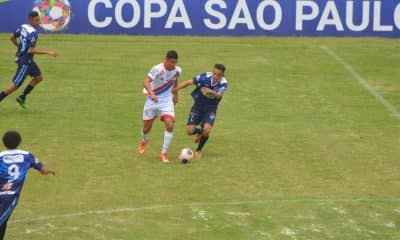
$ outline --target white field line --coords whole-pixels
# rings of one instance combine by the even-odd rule
[[[340,57],[332,50],[326,46],[321,46],[320,48],[331,57],[338,63],[344,67],[352,76],[352,77],[360,83],[376,100],[385,106],[387,110],[391,112],[396,118],[400,118],[400,112],[389,102],[372,87],[371,87],[365,79],[356,71],[354,69],[351,65],[346,62]]]
[[[275,199],[239,201],[215,202],[204,202],[176,204],[163,204],[148,206],[137,207],[119,208],[114,209],[94,210],[85,211],[63,214],[56,215],[40,216],[18,219],[10,221],[8,222],[12,224],[18,223],[35,222],[47,221],[53,219],[68,218],[91,215],[104,215],[116,213],[122,213],[153,210],[160,209],[173,209],[187,207],[212,206],[230,206],[252,204],[264,204],[280,202],[297,203],[301,202],[322,203],[347,202],[376,202],[374,201],[383,202],[400,202],[400,199],[396,198],[371,199],[367,198],[363,199],[361,198],[359,199]]]

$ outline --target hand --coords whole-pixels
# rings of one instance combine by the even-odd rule
[[[54,176],[56,175],[55,171],[54,171],[50,169],[48,169],[44,167],[44,169],[43,167],[40,171],[43,175],[47,175],[50,174]]]
[[[178,103],[179,99],[177,94],[175,94],[173,96],[173,100],[175,106],[177,103]]]
[[[206,96],[211,93],[213,93],[213,90],[209,88],[205,87],[202,87],[201,90],[202,94]]]
[[[158,102],[158,98],[157,95],[155,95],[154,93],[150,95],[150,96],[152,100],[152,101],[157,103]]]
[[[47,55],[52,56],[50,57],[56,58],[58,56],[57,52],[53,51],[48,51]]]

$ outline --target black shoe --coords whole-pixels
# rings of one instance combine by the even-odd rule
[[[16,98],[16,100],[23,109],[26,109],[25,103],[25,99],[20,96]]]

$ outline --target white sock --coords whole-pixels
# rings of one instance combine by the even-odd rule
[[[163,154],[168,152],[168,148],[172,140],[173,136],[173,132],[171,132],[165,131],[164,134],[164,140],[162,152]]]
[[[143,128],[141,132],[142,140],[144,142],[148,142],[149,138],[149,134],[145,134],[143,131]]]

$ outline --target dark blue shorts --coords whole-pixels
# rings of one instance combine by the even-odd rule
[[[206,123],[211,125],[212,126],[213,126],[216,116],[216,110],[203,110],[193,106],[189,114],[187,125],[199,125],[204,126]]]
[[[14,196],[6,195],[2,196],[0,196],[0,225],[1,225],[8,219],[15,208],[17,204],[18,200],[18,197]]]
[[[36,77],[41,75],[41,73],[40,69],[36,63],[32,61],[31,63],[27,64],[18,64],[18,67],[15,75],[13,79],[13,83],[18,87],[22,85],[27,76],[28,75],[32,77]]]

